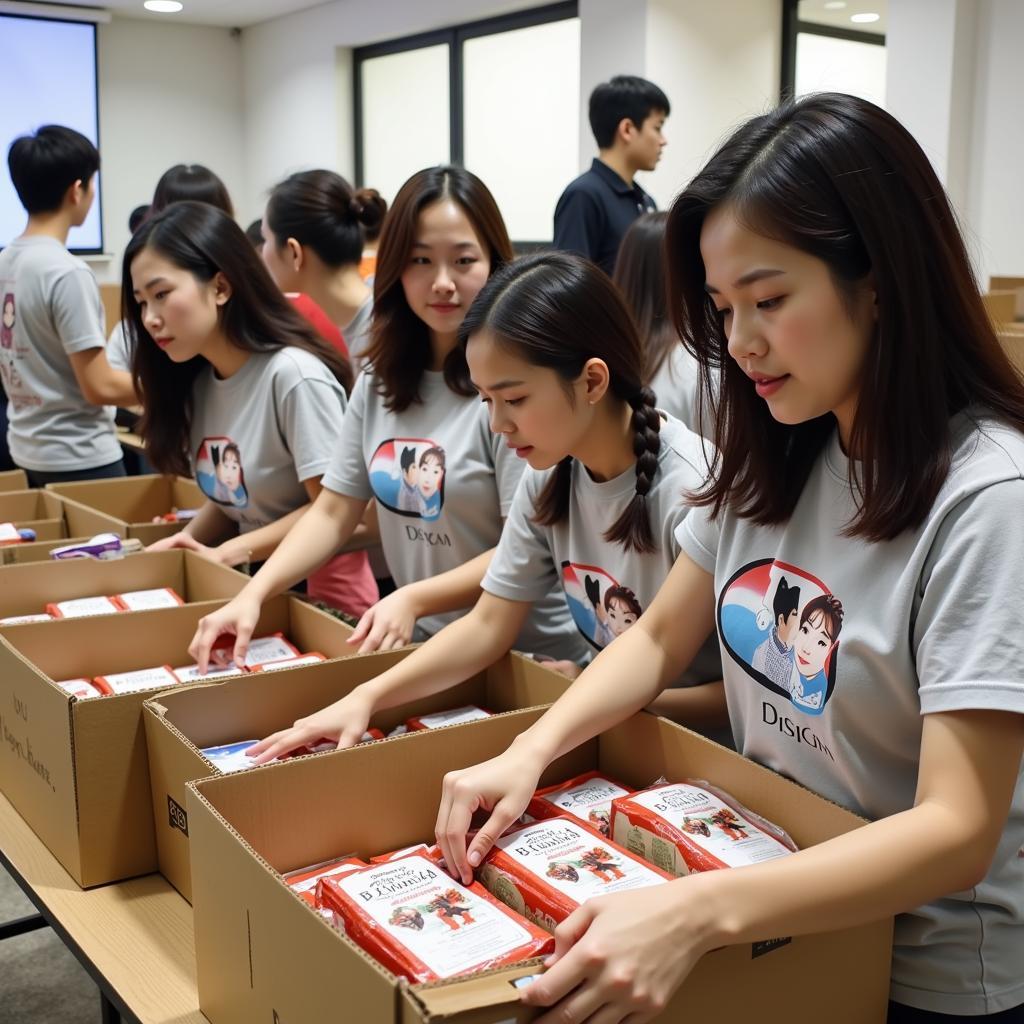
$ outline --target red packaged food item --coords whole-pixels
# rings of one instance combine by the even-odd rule
[[[296,870],[284,875],[285,882],[291,888],[312,908],[316,910],[330,922],[335,924],[335,915],[333,911],[322,906],[318,900],[319,887],[318,882],[324,878],[338,878],[355,871],[362,870],[368,866],[365,861],[353,856],[349,856]]]
[[[243,667],[251,670],[266,663],[299,657],[301,652],[286,639],[283,633],[278,632],[273,634],[251,639]],[[233,664],[233,654],[236,638],[229,634],[222,634],[215,643],[211,651],[211,662],[219,666],[229,666]]]
[[[70,618],[94,616],[122,612],[122,607],[110,597],[99,596],[97,597],[87,597],[51,603],[45,606],[46,612],[54,618]]]
[[[227,678],[246,674],[243,670],[233,665],[225,667],[217,667],[211,663],[205,675],[200,673],[198,664],[171,668],[178,682],[183,684],[188,683],[211,681],[220,678]]]
[[[45,621],[52,621],[53,617],[47,613],[38,613],[34,614],[30,614],[13,616],[0,619],[0,626],[21,624]]]
[[[169,666],[160,666],[152,668],[111,674],[93,679],[96,686],[111,694],[117,694],[141,690],[162,689],[179,685],[178,681]]]
[[[56,685],[69,694],[79,699],[85,699],[109,695],[111,691],[102,689],[97,681],[93,681],[83,678],[78,678],[62,681],[56,681]]]
[[[611,804],[615,798],[629,794],[633,791],[597,771],[589,771],[565,782],[537,790],[527,809],[534,819],[542,820],[561,815],[569,816],[586,824],[600,832],[604,837],[610,837]]]
[[[383,854],[370,858],[370,865],[387,863],[413,855],[421,855],[440,864],[444,860],[438,845],[432,844],[419,843],[399,850]]]
[[[360,742],[366,742],[385,739],[385,734],[380,729],[373,727],[369,727],[364,733]]]
[[[323,879],[319,884],[323,906],[335,910],[344,923],[346,934],[391,971],[414,982],[432,982],[549,954],[554,948],[553,938],[493,898],[477,881],[463,887],[427,857],[413,855],[358,871],[338,879]]]
[[[437,728],[474,721],[490,717],[492,713],[474,705],[467,705],[458,708],[411,718],[406,723],[408,731],[417,731]]]
[[[797,849],[791,838],[780,828],[759,817],[728,794],[701,780],[687,780],[680,783],[665,783],[616,799],[612,806],[612,836],[617,842],[676,877],[696,872],[756,864],[783,856]]]
[[[123,611],[130,612],[156,609],[177,607],[185,604],[184,600],[170,587],[159,588],[136,591],[115,595],[111,599],[121,607]]]
[[[662,884],[672,877],[607,839],[598,832],[574,818],[564,816],[536,822],[511,829],[497,841],[480,868],[480,880],[488,890],[519,913],[551,932],[584,902],[597,896]]]
[[[318,652],[311,652],[295,657],[290,657],[274,661],[259,664],[254,667],[252,671],[259,672],[273,671],[322,662],[328,660],[326,656]]]

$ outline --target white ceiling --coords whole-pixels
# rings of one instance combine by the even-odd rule
[[[108,11],[117,15],[171,23],[182,23],[229,27],[245,27],[253,24],[321,5],[325,0],[181,0],[185,8],[178,14],[157,14],[146,11],[143,7],[143,0],[104,0],[98,3],[87,0],[70,0],[74,6],[95,8]]]
[[[878,34],[885,34],[887,27],[887,14],[888,0],[847,0],[842,8],[836,9],[825,8],[828,0],[800,0],[798,7],[800,20],[823,24],[835,27]],[[851,22],[850,16],[859,13],[877,13],[881,17],[877,22],[863,24]]]

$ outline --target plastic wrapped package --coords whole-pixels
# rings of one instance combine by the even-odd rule
[[[52,621],[53,617],[48,613],[39,613],[13,616],[0,619],[0,626],[21,624],[45,621]]]
[[[550,932],[590,898],[611,893],[637,889],[668,882],[671,876],[624,849],[573,817],[561,816],[521,826],[505,833],[486,856],[479,871],[479,879],[490,892],[521,914]]]
[[[347,856],[292,871],[283,876],[285,882],[305,902],[333,925],[343,928],[343,924],[332,909],[323,906],[320,900],[320,887],[318,883],[324,878],[339,878],[368,866],[366,862],[354,856]]]
[[[168,666],[158,666],[156,667],[96,677],[93,682],[100,688],[106,688],[112,695],[142,690],[163,689],[179,685],[177,678]]]
[[[413,855],[356,872],[337,879],[322,879],[318,884],[323,906],[337,911],[350,938],[393,973],[419,983],[436,981],[502,966],[550,953],[554,947],[553,938],[491,896],[477,881],[466,887],[453,880],[433,861],[421,855]]]
[[[120,613],[124,610],[113,598],[104,596],[71,599],[47,604],[45,609],[48,614],[54,618],[69,618],[86,617],[116,613]]]
[[[612,806],[612,836],[616,841],[674,876],[682,876],[690,873],[761,863],[793,852],[798,848],[785,831],[755,814],[730,795],[702,780],[686,780],[678,783],[658,783],[652,787],[615,800]]]
[[[303,665],[314,664],[328,660],[325,655],[318,652],[309,652],[295,657],[291,657],[259,664],[251,670],[257,672],[273,671],[291,668]]]
[[[283,633],[278,632],[265,636],[253,638],[250,642],[243,667],[250,669],[272,662],[300,657],[302,653],[286,639]],[[233,665],[233,651],[236,639],[233,635],[224,634],[216,641],[211,653],[211,662],[222,667]]]
[[[406,723],[408,731],[419,731],[437,728],[479,720],[489,717],[493,714],[475,705],[468,705],[457,708],[411,718]]]
[[[528,812],[536,821],[562,815],[581,821],[600,832],[604,837],[610,837],[611,804],[615,798],[630,794],[632,790],[598,771],[590,771],[562,783],[537,790],[528,807]]]
[[[246,674],[243,670],[234,665],[223,667],[209,665],[206,674],[201,674],[197,664],[193,664],[170,669],[181,684],[201,682],[230,677],[238,676]]]
[[[82,678],[60,681],[55,684],[69,694],[79,699],[86,699],[110,695],[111,691],[102,689],[97,682]]]

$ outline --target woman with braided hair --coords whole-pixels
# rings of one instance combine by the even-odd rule
[[[359,741],[373,713],[453,687],[491,664],[510,649],[532,606],[560,583],[577,627],[592,652],[604,647],[595,605],[607,615],[641,610],[660,588],[680,550],[673,533],[689,512],[682,495],[704,485],[707,458],[703,441],[676,420],[657,411],[655,393],[642,386],[643,347],[623,300],[608,277],[591,263],[573,254],[549,252],[519,259],[497,270],[480,292],[459,329],[459,344],[445,368],[453,387],[474,386],[489,409],[491,430],[527,465],[474,607],[400,662],[329,707],[264,740],[252,750],[261,763],[312,738],[331,737],[344,747]],[[717,644],[713,642],[658,702],[658,709],[697,727],[716,730],[727,722]],[[568,674],[579,674],[580,665],[557,663]],[[615,644],[629,631],[624,626],[609,639]]]

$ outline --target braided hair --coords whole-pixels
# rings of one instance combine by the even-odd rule
[[[600,358],[609,368],[611,394],[631,407],[636,459],[636,490],[626,509],[604,535],[605,539],[644,554],[656,549],[646,501],[659,468],[660,422],[654,391],[644,386],[644,348],[625,302],[607,275],[588,260],[570,253],[547,251],[515,260],[495,271],[472,305],[459,329],[459,345],[449,356],[444,369],[450,387],[472,387],[464,354],[469,337],[484,329],[530,364],[554,369],[572,395],[569,383],[577,379],[589,359]],[[562,458],[539,495],[534,520],[543,525],[553,525],[565,519],[569,511],[573,456]]]

